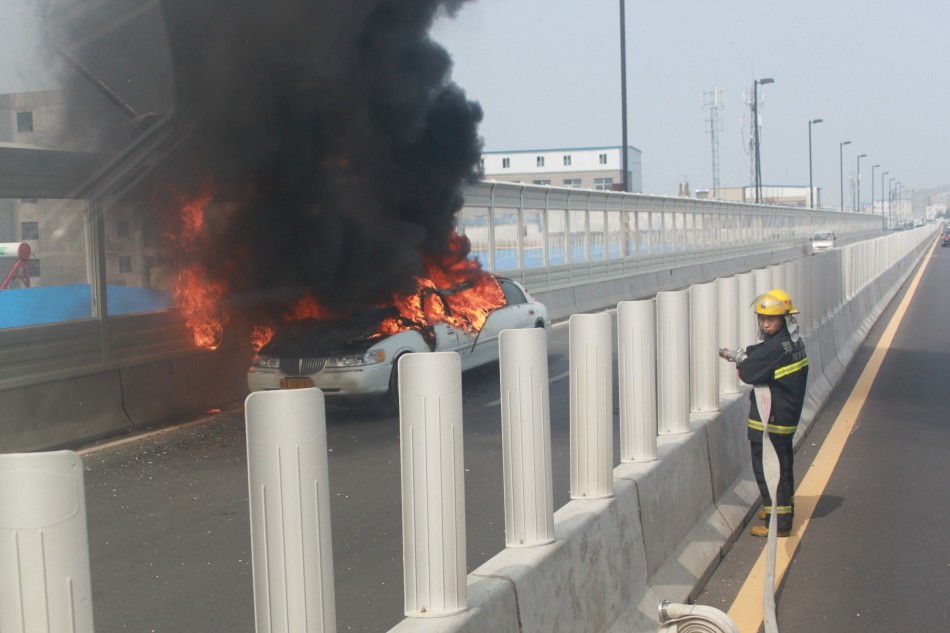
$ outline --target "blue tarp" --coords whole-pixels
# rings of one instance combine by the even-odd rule
[[[0,328],[19,327],[88,318],[92,316],[91,290],[87,283],[60,286],[19,288],[0,291]],[[166,292],[148,289],[108,285],[107,290],[107,302],[108,314],[115,315],[166,309],[171,306],[171,296]]]

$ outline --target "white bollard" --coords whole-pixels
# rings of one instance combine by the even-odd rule
[[[554,542],[553,501],[547,344],[546,332],[542,329],[503,330],[499,337],[499,361],[502,427],[502,444],[505,520],[505,538],[507,547],[530,547]]]
[[[758,342],[758,325],[753,309],[753,304],[756,297],[755,275],[751,272],[736,275],[739,286],[738,316],[739,328],[739,347],[743,348]]]
[[[818,307],[815,303],[815,281],[812,275],[815,267],[815,262],[818,255],[812,255],[801,260],[801,267],[798,278],[798,286],[801,290],[800,297],[795,305],[801,312],[803,318],[801,322],[803,336],[809,333],[818,326],[815,315],[818,314]]]
[[[834,252],[835,270],[835,292],[833,313],[837,313],[845,303],[846,297],[846,288],[843,256],[845,252],[841,249],[836,249]]]
[[[658,434],[675,434],[689,432],[689,375],[689,291],[658,292],[656,296],[657,310],[657,370],[658,392]]]
[[[787,291],[786,287],[785,268],[785,264],[774,264],[767,267],[771,274],[771,285],[770,289],[775,288],[779,288]]]
[[[719,410],[719,388],[718,365],[721,360],[718,355],[719,314],[717,286],[713,283],[691,285],[689,292],[690,341],[689,347],[690,387],[690,412],[706,412]]]
[[[753,270],[755,282],[755,296],[758,296],[771,290],[776,286],[773,284],[772,271],[770,268],[762,268]]]
[[[812,279],[815,283],[815,288],[818,293],[815,303],[819,310],[815,313],[815,325],[821,325],[830,314],[831,308],[830,302],[828,299],[831,295],[829,288],[832,273],[831,268],[831,254],[825,250],[825,252],[816,254],[814,263],[812,265]]]
[[[783,273],[784,283],[784,288],[792,299],[794,305],[798,308],[799,299],[798,268],[797,261],[790,261],[785,264]],[[801,325],[799,319],[799,326],[801,332]]]
[[[72,450],[42,453],[21,453],[0,454],[0,631],[7,633],[60,632],[93,633],[93,612],[82,462]]]
[[[336,625],[325,407],[323,393],[318,389],[305,389],[257,392],[250,394],[245,403],[247,437],[248,475],[256,633],[334,633]]]
[[[613,496],[613,407],[611,318],[608,313],[571,315],[569,322],[570,401],[570,494],[572,499],[595,499]]]
[[[843,274],[845,298],[849,299],[853,298],[855,285],[854,280],[855,274],[854,261],[855,249],[850,246],[842,248]]]
[[[620,462],[651,461],[657,459],[657,406],[656,383],[656,333],[655,300],[620,301],[617,311],[620,418]]]
[[[738,277],[718,278],[716,284],[718,291],[719,319],[718,347],[728,348],[734,350],[739,348],[739,311],[741,307],[738,298],[739,286]],[[739,380],[734,364],[724,359],[719,359],[719,389],[721,394],[730,394],[739,392]]]
[[[398,362],[399,390],[405,615],[412,617],[439,617],[461,612],[467,609],[467,576],[461,375],[460,356],[455,352],[405,354]]]

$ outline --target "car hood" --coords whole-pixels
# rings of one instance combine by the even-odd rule
[[[362,310],[344,319],[332,320],[305,319],[289,322],[276,331],[271,340],[258,352],[263,355],[308,357],[365,351],[380,339],[375,335],[380,325],[385,319],[398,314],[394,308],[374,308]]]

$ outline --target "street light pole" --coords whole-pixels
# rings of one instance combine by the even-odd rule
[[[620,43],[621,65],[621,93],[622,121],[622,166],[623,170],[622,179],[622,190],[625,192],[629,191],[628,162],[628,152],[627,103],[626,70],[625,31],[625,0],[619,0],[620,10]]]
[[[753,120],[755,163],[755,199],[756,203],[760,203],[761,199],[761,173],[760,152],[759,129],[758,100],[757,91],[758,85],[764,85],[774,83],[774,79],[770,78],[754,79],[753,110]]]
[[[893,177],[889,179],[888,188],[888,197],[889,201],[888,205],[890,221],[892,226],[894,225],[893,193],[893,183],[897,179]]]
[[[818,119],[809,120],[808,127],[809,151],[809,208],[814,208],[814,193],[812,169],[812,125],[815,124],[822,123],[823,119],[817,118]]]
[[[903,211],[903,183],[899,181],[895,183],[895,204],[897,208],[897,212],[899,220],[903,223],[905,222]]]
[[[844,200],[843,189],[843,146],[851,144],[851,140],[839,142],[839,168],[840,176],[839,180],[840,198],[840,205],[839,210],[843,211]]]
[[[889,175],[889,172],[883,172],[881,175],[882,184],[881,185],[881,189],[882,211],[882,217],[885,215],[884,200],[885,191],[884,190],[885,176]],[[890,228],[890,223],[887,227]]]
[[[876,164],[872,166],[871,189],[871,200],[870,213],[873,214],[874,210],[874,195],[875,177],[875,173],[876,168],[880,167],[882,165]]]
[[[868,156],[865,154],[861,154],[857,156],[857,166],[855,186],[856,186],[855,195],[855,212],[860,212],[860,159]]]
[[[894,202],[897,206],[897,217],[901,218],[901,223],[906,222],[904,218],[904,183],[899,181],[894,183]]]

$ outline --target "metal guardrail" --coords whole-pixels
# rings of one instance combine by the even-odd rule
[[[518,279],[533,288],[543,290],[630,275],[647,270],[674,268],[744,254],[753,254],[802,245],[818,230],[831,230],[842,236],[883,229],[883,220],[880,216],[773,205],[765,205],[486,181],[465,188],[465,206],[458,215],[457,230],[469,238],[473,252],[487,269]]]

